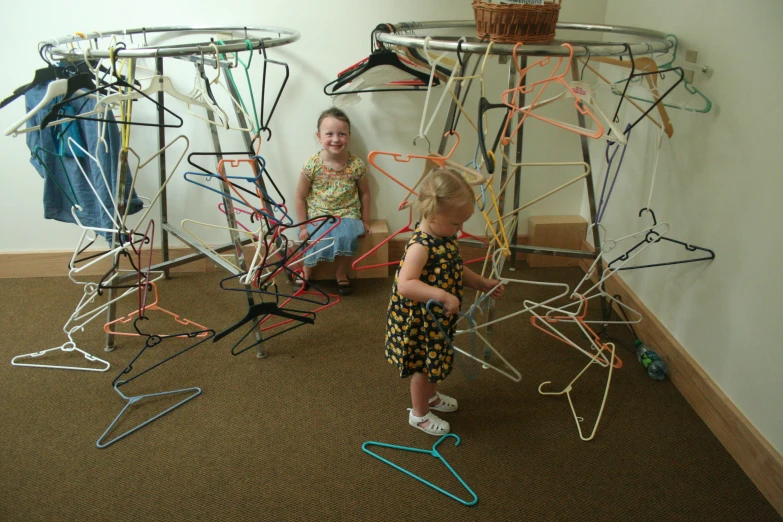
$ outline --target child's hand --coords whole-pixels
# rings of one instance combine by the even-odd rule
[[[300,229],[299,234],[299,240],[303,242],[307,240],[309,236],[310,235],[306,229]]]
[[[369,221],[363,221],[363,226],[364,230],[362,234],[359,237],[363,238],[364,237],[371,235],[372,233],[371,227]]]
[[[502,297],[504,293],[505,289],[503,285],[498,281],[490,279],[484,278],[482,282],[483,286],[482,293],[489,294],[493,299],[498,299]]]
[[[460,311],[460,302],[458,298],[454,295],[450,293],[446,292],[446,296],[442,301],[444,313],[448,317],[457,313]]]

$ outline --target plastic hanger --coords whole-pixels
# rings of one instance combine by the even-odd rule
[[[427,110],[437,67],[446,56],[446,52],[433,59],[429,51],[428,46],[431,37],[425,37],[423,44],[423,52],[431,69],[428,83],[427,84],[427,91],[421,117],[419,131],[417,137],[425,137],[438,114],[439,110],[446,95],[450,90],[451,85],[454,79],[454,75],[460,70],[460,65],[456,64],[452,69],[445,87],[428,121],[425,126]],[[459,41],[465,41],[464,37]]]
[[[402,163],[406,163],[413,159],[422,159],[431,161],[441,167],[446,167],[446,161],[450,159],[460,142],[460,137],[458,133],[449,131],[445,135],[453,134],[456,138],[456,142],[450,151],[444,156],[433,154],[422,155],[412,154],[405,156],[399,153],[380,151],[371,151],[368,156],[368,162],[386,176],[393,181],[407,190],[409,194],[418,195],[413,188],[407,186],[378,165],[376,158],[379,156],[391,156],[397,162]]]
[[[158,102],[150,96],[145,94],[134,85],[124,80],[116,71],[116,51],[125,48],[122,42],[112,49],[112,70],[114,71],[115,81],[107,85],[95,86],[90,78],[91,88],[87,84],[79,87],[87,90],[79,95],[70,96],[76,92],[69,87],[63,100],[53,105],[46,116],[41,120],[40,128],[44,129],[57,118],[62,116],[61,110],[65,105],[91,95],[104,92],[108,87],[117,90],[134,91],[140,97],[147,99],[157,107],[159,111],[163,111],[174,117],[178,122],[174,124],[169,124],[156,122],[152,123],[135,121],[131,121],[129,114],[127,120],[111,118],[108,117],[109,106],[96,104],[96,110],[88,113],[69,115],[70,118],[78,120],[88,120],[106,123],[116,123],[120,125],[134,125],[171,128],[177,128],[182,126],[183,120],[175,113]],[[117,100],[119,102],[127,102],[130,98]],[[100,113],[104,116],[99,117]],[[93,114],[97,115],[91,118]]]
[[[163,308],[157,305],[159,299],[157,285],[154,283],[147,283],[153,291],[154,298],[152,303],[145,304],[143,310],[135,310],[127,315],[116,319],[104,325],[104,331],[109,334],[113,335],[128,336],[138,336],[143,335],[136,332],[119,332],[112,329],[110,326],[120,324],[127,324],[135,320],[136,317],[141,316],[147,317],[146,314],[149,311],[158,311],[170,316],[179,324],[188,327],[194,327],[201,331],[196,337],[203,337],[208,335],[208,329],[201,325]],[[190,336],[186,334],[177,334],[178,336]]]
[[[97,357],[92,355],[85,351],[78,348],[75,342],[69,340],[60,346],[40,351],[27,354],[18,355],[12,358],[11,363],[14,366],[72,370],[95,371],[101,372],[106,371],[110,368],[110,363]],[[101,367],[90,367],[54,364],[35,364],[23,361],[31,361],[54,352],[61,352],[70,353],[75,352],[81,354],[85,360],[99,364]]]
[[[349,91],[354,93],[365,92],[377,92],[400,91],[419,90],[422,86],[429,85],[429,77],[428,72],[411,65],[406,64],[397,53],[382,46],[374,37],[376,31],[388,31],[388,27],[382,23],[374,29],[371,38],[371,53],[366,59],[359,62],[339,75],[337,79],[330,82],[324,87],[324,94],[331,95],[347,94],[347,92],[337,92],[344,86],[359,79],[363,75],[375,68],[383,66],[394,68],[397,73],[404,75],[399,78],[407,80],[412,77],[417,83],[409,87],[376,88],[355,90]],[[435,77],[432,82],[433,86],[439,85],[440,81]],[[326,89],[332,87],[331,91]]]
[[[64,97],[64,104],[71,101],[70,96],[81,89],[88,89],[93,92],[97,92],[106,88],[104,87],[98,88],[97,90],[92,76],[86,73],[82,73],[67,78],[54,80],[48,84],[46,93],[39,103],[33,108],[20,120],[8,127],[5,132],[5,136],[15,135],[19,133],[19,129],[36,114],[58,97]],[[70,116],[66,121],[72,120],[74,116]],[[44,128],[43,120],[39,128]]]
[[[398,230],[383,240],[364,254],[355,259],[351,265],[353,270],[360,270],[391,266],[399,264],[399,260],[367,265],[362,265],[362,261],[375,254],[375,252],[401,234],[416,231],[411,226],[413,222],[413,207],[403,202],[397,210],[402,211],[407,205],[409,212],[409,216],[408,223]]]
[[[615,351],[615,344],[610,342],[605,344],[600,351],[598,351],[584,367],[566,386],[563,390],[557,392],[543,391],[543,389],[547,384],[551,384],[551,381],[545,381],[540,384],[538,388],[539,393],[543,395],[566,395],[578,430],[579,437],[584,441],[588,441],[593,439],[602,416],[607,398],[613,371],[615,364],[608,364],[608,369],[606,385],[601,403],[594,425],[590,434],[586,437],[581,428],[581,423],[584,419],[577,415],[571,396],[571,392],[574,384],[591,365],[598,362],[599,357],[602,356],[603,350],[608,350],[610,354],[610,361],[616,360]],[[531,322],[540,317],[533,312],[534,316],[531,318]],[[534,326],[539,327],[533,322]]]
[[[520,163],[512,162],[501,148],[501,152],[507,165],[519,168],[522,167],[561,167],[580,166],[584,168],[584,172],[578,176],[540,196],[539,196],[504,215],[499,219],[505,219],[513,215],[516,215],[523,210],[559,191],[587,177],[591,171],[590,165],[584,162],[534,162]],[[505,184],[500,188],[499,193],[503,193],[513,176],[509,176]],[[493,225],[497,225],[497,220],[494,220]]]
[[[450,345],[453,350],[479,363],[483,366],[494,370],[513,381],[518,383],[522,379],[521,375],[497,350],[487,339],[478,332],[474,320],[468,315],[458,312],[459,318],[467,320],[470,326],[467,330],[460,331],[460,333],[469,333],[479,338],[484,344],[485,350],[495,354],[504,364],[507,370],[495,366],[491,364],[486,359],[480,359],[468,351],[461,349],[455,345],[452,339],[450,339],[433,309],[436,306],[443,309],[443,304],[435,300],[430,300],[425,304],[425,309],[432,322],[437,327],[446,343]]]
[[[201,344],[214,336],[214,331],[210,330],[205,332],[191,332],[166,336],[148,335],[143,348],[139,352],[115,378],[112,384],[115,390],[126,403],[122,409],[95,443],[98,448],[105,448],[146,426],[201,394],[201,388],[197,387],[131,396],[126,396],[119,388],[144,374]],[[112,438],[108,438],[117,424],[130,408],[146,399],[156,400],[161,397],[186,394],[184,398],[172,406],[137,425]],[[167,339],[184,336],[193,338],[201,335],[201,340],[179,351],[128,379],[120,380],[122,376],[132,371],[134,364],[147,349],[155,347]],[[139,317],[134,321],[135,325],[143,318]]]
[[[365,442],[362,446],[362,450],[377,459],[408,475],[441,493],[467,506],[475,505],[478,501],[478,497],[473,491],[457,473],[442,455],[438,452],[437,447],[445,440],[450,437],[455,439],[455,446],[460,445],[460,438],[455,434],[449,433],[442,436],[438,441],[434,443],[431,450],[394,445],[372,441]],[[441,461],[461,484],[464,486],[472,498],[471,500],[464,500],[401,467],[373,452],[368,448],[372,446],[376,446],[431,455]]]
[[[547,65],[551,57],[546,57],[522,69],[519,68],[516,53],[522,42],[515,44],[513,55],[519,75],[517,87],[503,92],[501,96],[502,103],[511,109],[507,116],[501,133],[502,137],[500,141],[503,145],[509,144],[511,136],[516,135],[519,129],[525,122],[529,116],[572,132],[595,139],[604,135],[604,127],[600,120],[594,115],[589,104],[585,104],[580,96],[565,78],[570,71],[573,54],[573,47],[567,43],[560,44],[568,49],[569,53],[568,57],[559,57],[556,65],[549,77],[523,85],[528,72],[533,68]],[[548,87],[554,84],[560,84],[573,96],[575,109],[586,118],[592,120],[596,127],[595,131],[564,123],[541,115],[533,111],[541,97]],[[517,106],[518,94],[530,94],[538,85],[542,85],[528,109]],[[521,117],[508,137],[506,133],[514,114],[521,113]],[[565,67],[562,73],[557,74],[557,72],[565,60]],[[510,95],[513,101],[507,100]]]
[[[67,67],[56,66],[44,59],[48,66],[35,70],[33,79],[27,84],[16,88],[11,95],[7,97],[0,102],[0,109],[14,101],[18,97],[23,95],[31,89],[36,86],[49,83],[55,80],[67,78],[70,74],[71,70]],[[43,60],[42,49],[38,50]]]

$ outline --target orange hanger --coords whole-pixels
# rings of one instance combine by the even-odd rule
[[[560,335],[557,335],[539,325],[536,320],[539,318],[548,323],[556,323],[561,321],[570,322],[576,322],[585,335],[592,338],[591,343],[593,342],[598,347],[600,352],[607,350],[611,352],[609,345],[610,343],[603,344],[600,338],[589,326],[585,321],[588,305],[587,300],[584,296],[578,295],[582,302],[581,313],[573,315],[561,316],[539,316],[535,314],[531,316],[531,324],[536,328],[568,345],[583,351],[578,345]],[[614,355],[612,359],[612,366],[617,369],[621,368],[623,364],[619,356]]]
[[[370,269],[380,267],[385,267],[399,264],[399,260],[392,261],[388,262],[361,266],[360,262],[373,254],[384,245],[394,238],[401,234],[416,231],[411,226],[413,219],[413,207],[407,202],[403,200],[398,209],[400,211],[407,207],[409,210],[409,219],[406,225],[383,240],[377,245],[361,256],[352,262],[352,270],[359,270]]]
[[[551,57],[546,57],[522,69],[517,66],[520,77],[516,88],[504,91],[501,96],[502,103],[514,110],[509,111],[504,124],[501,141],[504,146],[510,143],[510,137],[516,134],[529,116],[578,134],[593,138],[600,138],[604,133],[604,128],[600,121],[592,112],[587,105],[580,102],[580,97],[564,77],[569,73],[573,56],[573,47],[566,42],[560,45],[568,49],[569,53],[564,71],[560,74],[556,74],[566,57],[559,57],[558,62],[549,77],[526,85],[522,85],[526,75],[533,67],[547,65]],[[533,112],[546,88],[552,84],[560,84],[573,96],[575,109],[581,114],[595,122],[597,128],[593,130],[568,125]],[[526,94],[531,93],[537,85],[543,85],[532,102],[528,107],[521,107],[517,105],[519,93]],[[523,114],[510,136],[506,135],[510,122],[516,112],[520,112]],[[515,62],[519,63],[516,53],[518,48],[523,44],[519,41],[512,52]],[[513,98],[511,103],[508,99],[510,94]]]
[[[194,337],[203,337],[211,334],[207,328],[199,324],[189,320],[158,306],[158,291],[155,283],[150,282],[145,284],[153,289],[154,301],[150,304],[143,305],[143,312],[140,310],[135,310],[126,316],[118,318],[104,325],[104,331],[112,335],[131,336],[140,336],[140,333],[130,332],[120,332],[112,330],[110,326],[114,324],[127,324],[132,321],[142,313],[145,314],[150,310],[159,311],[172,316],[177,323],[186,326],[192,326],[201,331],[203,331]],[[189,334],[184,333],[174,337],[189,337]]]
[[[396,162],[406,163],[415,158],[429,160],[442,167],[446,167],[446,161],[450,159],[457,147],[460,141],[460,135],[456,132],[449,131],[443,135],[445,136],[453,134],[456,138],[456,142],[450,152],[445,156],[441,156],[437,154],[419,155],[409,155],[405,156],[399,153],[380,151],[371,151],[368,156],[368,162],[386,176],[393,181],[407,190],[409,194],[418,195],[415,191],[415,188],[410,188],[378,165],[375,160],[376,156],[391,156]],[[423,177],[419,179],[419,183]]]

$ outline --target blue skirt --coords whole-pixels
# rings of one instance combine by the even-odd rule
[[[313,234],[310,241],[322,240],[312,246],[305,254],[304,266],[312,267],[321,261],[333,262],[336,256],[355,256],[359,247],[359,238],[364,232],[364,226],[361,220],[350,218],[342,218],[340,223],[331,231],[327,233],[332,224],[328,222],[324,223],[318,231],[314,233],[321,223],[307,225],[308,233]]]

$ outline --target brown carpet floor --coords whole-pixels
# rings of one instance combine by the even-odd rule
[[[438,450],[478,496],[479,504],[468,508],[362,452],[362,444],[369,440],[429,450],[437,439],[407,426],[408,385],[383,358],[383,336],[390,279],[355,281],[356,294],[318,314],[315,324],[294,329],[262,344],[268,358],[257,359],[255,347],[235,357],[229,351],[248,329],[243,327],[218,343],[207,341],[119,388],[127,397],[198,387],[202,395],[102,450],[95,444],[127,402],[114,389],[111,383],[144,346],[139,338],[118,336],[114,352],[104,352],[103,315],[75,334],[79,348],[112,363],[106,373],[11,366],[11,358],[64,344],[63,326],[81,296],[81,288],[64,278],[0,280],[0,402],[0,519],[7,521],[117,520],[642,520],[743,521],[781,520],[777,514],[669,381],[651,381],[626,347],[616,349],[625,365],[614,373],[605,410],[593,441],[580,441],[566,396],[540,396],[538,385],[550,380],[552,389],[561,389],[586,365],[587,357],[531,327],[528,314],[496,325],[493,343],[523,375],[520,383],[462,361],[441,389],[460,400],[460,411],[445,415],[462,442],[458,447],[448,438]],[[220,332],[246,313],[243,294],[219,289],[219,273],[180,274],[160,283],[160,306]],[[438,460],[425,454],[380,448],[377,452],[462,498],[471,498]],[[586,433],[591,431],[603,393],[606,371],[594,364],[574,386],[572,396]],[[109,436],[116,436],[174,404],[182,395],[135,401]],[[126,377],[131,377],[196,341],[168,339],[142,353]],[[576,268],[517,270],[511,277],[575,283],[582,275]],[[522,285],[510,285],[507,297],[498,303],[499,317],[521,307],[523,298],[542,299],[547,293]],[[75,351],[58,351],[33,363],[90,365]],[[184,331],[158,312],[144,326],[168,333]],[[631,341],[627,327],[612,327],[612,336]],[[120,303],[121,314],[131,312],[135,298]]]

